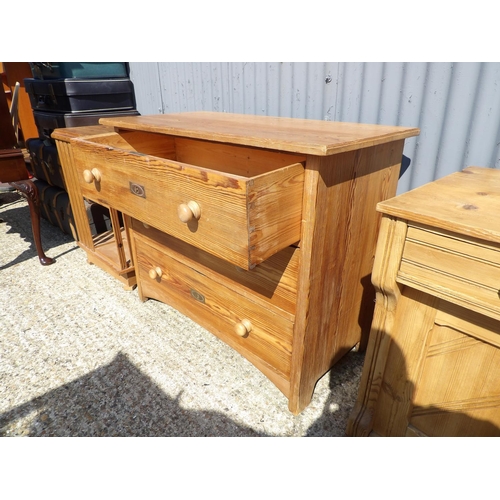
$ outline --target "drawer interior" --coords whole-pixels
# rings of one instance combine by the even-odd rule
[[[92,142],[105,144],[110,147],[135,152],[141,154],[188,164],[233,175],[250,178],[271,172],[295,163],[301,163],[307,159],[304,155],[294,154],[236,145],[172,136],[148,132],[121,130],[112,136],[92,138]]]

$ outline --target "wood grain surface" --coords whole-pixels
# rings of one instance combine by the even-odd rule
[[[444,178],[378,205],[383,217],[372,278],[377,291],[377,303],[357,402],[348,423],[347,435],[366,436],[500,436],[500,246],[498,242],[498,221],[495,215],[500,207],[500,170],[474,167]]]
[[[75,139],[71,142],[76,169],[82,194],[89,199],[114,208],[244,268],[251,268],[282,249],[300,240],[304,167],[300,162],[284,167],[284,156],[279,154],[275,157],[266,152],[261,160],[259,151],[252,152],[254,160],[248,165],[267,163],[267,171],[258,170],[257,176],[244,177],[234,173],[233,162],[229,163],[221,158],[218,171],[204,167],[206,156],[194,157],[198,164],[192,165],[142,153],[122,147],[113,147],[113,142],[106,139],[103,144],[91,140]],[[178,207],[192,200],[199,205],[201,212],[199,220],[187,224],[178,219]],[[101,177],[100,182],[87,182],[83,173],[97,169]],[[132,191],[131,184],[140,186],[145,195],[139,197]],[[167,137],[156,150],[166,144],[165,151],[170,151],[171,145]],[[240,156],[249,154],[246,149],[239,152]],[[218,150],[210,156],[212,162]]]
[[[457,232],[461,234],[484,239],[493,242],[500,242],[500,227],[498,215],[498,207],[500,203],[500,170],[482,167],[469,167],[463,170],[437,180],[379,204],[378,210],[391,215],[441,229]]]
[[[291,118],[247,115],[213,112],[187,112],[162,115],[153,115],[134,117],[117,117],[101,118],[99,123],[121,129],[130,129],[202,139],[232,144],[237,144],[298,153],[324,156],[385,143],[418,135],[419,128],[375,125]]]

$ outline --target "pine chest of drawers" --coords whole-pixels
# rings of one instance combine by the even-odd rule
[[[91,138],[72,138],[75,177],[83,196],[124,213],[141,300],[152,298],[168,303],[228,343],[260,369],[288,398],[290,411],[297,414],[309,404],[316,382],[341,357],[365,338],[372,320],[374,292],[369,282],[379,224],[376,203],[395,195],[405,138],[417,135],[419,129],[207,112],[193,112],[177,114],[100,119],[101,124],[114,128],[115,134]]]
[[[349,423],[348,433],[352,435],[405,436],[500,436],[500,226],[498,216],[500,209],[500,170],[471,167],[379,204],[383,217],[373,272],[373,282],[377,290],[377,301],[357,403]]]

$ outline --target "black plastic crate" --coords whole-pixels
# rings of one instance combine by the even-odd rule
[[[25,89],[29,96],[32,109],[43,111],[65,112],[69,113],[113,111],[135,109],[135,99],[133,83],[130,79],[102,79],[98,80],[82,79],[68,79],[47,81],[32,79],[24,79]]]
[[[51,135],[54,129],[61,128],[75,127],[95,125],[99,124],[99,119],[103,117],[136,116],[140,114],[136,109],[126,111],[94,113],[95,112],[81,113],[47,112],[43,111],[33,111],[34,119],[40,138],[47,139],[51,139]]]

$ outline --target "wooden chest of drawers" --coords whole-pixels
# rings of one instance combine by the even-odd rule
[[[85,197],[126,214],[140,298],[154,298],[174,306],[225,341],[257,366],[288,397],[290,410],[297,414],[309,403],[317,380],[343,355],[362,341],[371,324],[374,292],[369,282],[380,218],[375,209],[377,203],[395,195],[405,138],[416,135],[419,129],[202,112],[101,119],[101,124],[115,128],[111,136],[71,139],[76,181]]]
[[[377,290],[377,302],[357,404],[349,423],[348,433],[352,435],[411,436],[500,436],[500,225],[498,221],[500,206],[500,170],[471,167],[378,205],[383,217],[373,273],[373,282]]]

